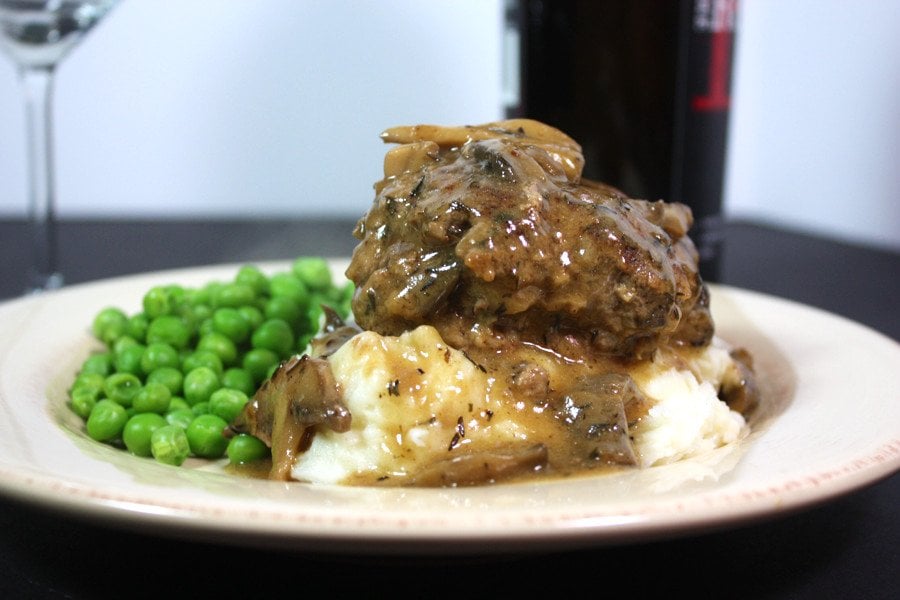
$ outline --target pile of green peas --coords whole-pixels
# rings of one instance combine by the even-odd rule
[[[348,317],[353,290],[352,282],[335,283],[326,260],[316,257],[299,257],[285,270],[268,275],[252,264],[241,265],[232,281],[212,281],[196,289],[175,284],[153,287],[144,293],[141,310],[129,316],[118,307],[102,308],[91,324],[92,334],[105,345],[102,350],[92,353],[82,364],[69,391],[69,407],[84,420],[88,437],[126,450],[135,455],[154,458],[161,463],[179,466],[190,456],[214,460],[226,455],[231,463],[246,463],[268,457],[269,449],[261,440],[244,433],[226,438],[222,432],[283,360],[302,352],[319,329],[324,305],[332,307],[343,319]]]

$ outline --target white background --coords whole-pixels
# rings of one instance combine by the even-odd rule
[[[501,118],[503,101],[502,0],[125,0],[58,68],[55,97],[59,210],[62,217],[231,217],[324,216],[357,217],[369,207],[385,148],[377,136],[386,126],[424,122],[459,125]],[[900,0],[743,0],[739,24],[725,202],[726,214],[900,250]],[[25,214],[23,120],[15,71],[10,60],[0,61],[0,217]]]
[[[725,202],[730,215],[751,217],[842,238],[900,249],[900,0],[741,0],[742,12],[739,24],[734,107],[732,116]]]

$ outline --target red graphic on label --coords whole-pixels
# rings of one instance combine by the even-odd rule
[[[733,34],[738,5],[737,0],[694,0],[694,35],[703,37],[709,34],[709,57],[707,77],[707,90],[705,95],[695,96],[691,99],[691,106],[694,111],[723,111],[728,109],[730,104],[729,88],[730,84],[731,54],[733,43]]]
[[[722,30],[712,33],[710,44],[710,56],[708,73],[707,90],[705,95],[693,97],[691,103],[692,109],[696,111],[714,111],[727,110],[730,104],[729,85],[731,63],[730,56],[733,35],[731,31]]]

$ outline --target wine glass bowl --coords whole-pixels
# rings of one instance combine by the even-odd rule
[[[62,60],[105,15],[117,4],[119,0],[0,0],[0,46],[17,64],[25,108],[28,176],[28,219],[32,231],[33,255],[26,292],[38,292],[59,287],[63,284],[63,277],[58,269],[56,249],[55,186],[52,122],[52,94],[54,70]]]
[[[41,68],[53,68],[107,12],[115,2],[111,0],[48,2],[50,1],[0,0],[0,25],[2,32],[0,43],[20,67]]]

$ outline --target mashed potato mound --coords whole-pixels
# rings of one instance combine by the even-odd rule
[[[719,339],[713,342],[689,361],[686,369],[662,366],[655,362],[648,366],[646,372],[635,378],[638,385],[647,396],[655,401],[648,413],[631,432],[643,466],[666,464],[702,454],[738,440],[746,430],[746,422],[742,415],[728,407],[718,396],[718,386],[733,374],[735,365],[727,349]]]
[[[559,425],[535,408],[516,401],[503,378],[495,377],[445,342],[432,326],[421,326],[398,336],[383,336],[371,331],[358,333],[327,359],[353,419],[350,430],[341,434],[326,429],[317,433],[308,449],[298,456],[291,472],[294,480],[336,484],[371,484],[388,480],[403,484],[424,466],[446,459],[449,453],[489,451],[499,447],[545,442],[558,435]],[[739,439],[745,429],[744,419],[717,397],[718,386],[736,369],[727,348],[719,341],[678,359],[659,354],[651,361],[643,362],[630,373],[638,387],[654,404],[631,432],[642,467],[664,464],[698,455]]]

